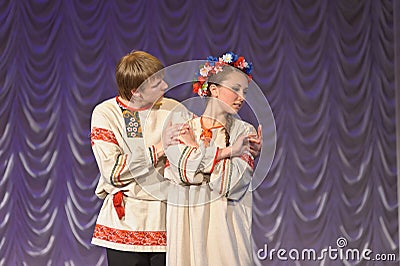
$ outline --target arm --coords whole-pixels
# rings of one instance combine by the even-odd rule
[[[237,135],[236,139],[231,147],[232,153],[230,157],[223,158],[223,160],[219,161],[215,167],[214,173],[211,175],[211,179],[209,185],[211,189],[215,192],[232,200],[239,200],[247,191],[251,181],[254,167],[254,158],[251,151],[252,147],[250,139],[254,136],[255,129],[249,125],[244,124],[244,125],[240,127],[240,131]]]
[[[135,150],[131,153],[125,153],[121,146],[122,143],[118,143],[116,134],[121,134],[112,130],[109,124],[108,118],[99,111],[95,109],[93,113],[92,120],[91,138],[92,148],[103,180],[106,183],[116,187],[123,187],[133,182],[135,178],[142,176],[149,172],[153,162],[157,160],[157,157],[154,152],[155,148],[154,146],[147,148],[142,143],[134,147]]]
[[[174,169],[175,174],[174,182],[182,184],[200,184],[203,180],[203,176],[201,173],[206,174],[210,174],[214,171],[215,167],[221,160],[244,156],[250,156],[249,134],[247,132],[252,131],[245,125],[242,130],[244,131],[237,139],[233,145],[225,148],[217,148],[212,142],[209,147],[202,145],[198,145],[195,140],[194,134],[191,128],[184,134],[180,134],[181,145],[171,146],[167,152],[167,156],[172,166],[171,169]]]
[[[262,129],[262,125],[260,124],[258,127],[258,129],[257,134],[253,134],[255,133],[249,135],[250,151],[251,154],[254,158],[259,156],[260,155],[263,143]]]
[[[212,172],[216,164],[219,150],[214,144],[207,147],[203,145],[196,147],[190,146],[183,144],[179,144],[168,147],[166,151],[166,154],[170,163],[170,167],[169,171],[173,171],[166,177],[179,184],[194,185],[202,184],[204,178],[203,174]]]
[[[221,160],[217,160],[220,149],[211,146],[206,149],[197,148],[183,145],[176,145],[169,148],[166,155],[170,154],[173,161],[165,172],[165,177],[172,180],[178,184],[194,185],[199,184],[203,181],[203,174],[207,173],[211,174],[211,179],[208,185],[211,190],[223,196],[233,200],[239,200],[247,191],[252,178],[254,161],[253,157],[249,154],[245,154],[239,157],[227,158]]]
[[[252,178],[254,161],[252,155],[246,155],[248,156],[236,157],[219,161],[215,168],[214,172],[211,176],[209,186],[211,190],[229,199],[234,200],[240,200],[242,196],[246,193],[250,184]]]

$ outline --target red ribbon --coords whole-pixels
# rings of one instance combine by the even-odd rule
[[[213,135],[211,129],[205,128],[203,128],[203,130],[200,136],[200,139],[204,141],[206,147],[207,146],[208,146],[211,140]]]
[[[113,204],[118,216],[120,220],[125,216],[125,210],[123,204],[123,199],[124,195],[122,191],[120,191],[113,195]]]
[[[200,136],[200,139],[204,141],[205,146],[208,147],[210,142],[212,140],[213,132],[212,134],[212,129],[221,128],[224,126],[222,125],[217,125],[210,128],[206,128],[203,123],[202,116],[200,119],[202,130],[202,132]]]

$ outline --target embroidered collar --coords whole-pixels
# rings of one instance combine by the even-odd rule
[[[212,129],[222,128],[225,127],[221,124],[222,125],[217,125],[210,128],[206,128],[204,125],[203,121],[203,117],[201,115],[200,120],[202,131],[202,132],[200,136],[200,140],[203,140],[206,147],[210,145],[209,144],[211,140],[213,135],[212,133]]]
[[[148,109],[152,107],[153,105],[154,104],[150,104],[140,108],[134,108],[127,106],[129,105],[124,104],[120,98],[120,96],[116,96],[116,100],[118,104],[121,108],[126,109],[130,111],[136,112],[137,111],[143,111]]]

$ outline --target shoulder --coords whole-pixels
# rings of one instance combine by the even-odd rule
[[[162,105],[161,104],[162,108],[162,109],[166,109],[170,110],[178,106],[182,105],[181,103],[173,99],[164,97],[161,101]]]
[[[232,123],[231,132],[233,133],[237,133],[237,135],[248,134],[256,133],[257,132],[254,126],[251,124],[247,122],[234,117],[233,116]]]
[[[170,98],[166,98],[164,97],[160,102],[161,104],[160,109],[169,111],[178,112],[180,113],[185,112],[185,113],[189,112],[185,106],[181,103],[180,102]]]
[[[102,102],[95,106],[93,110],[93,114],[106,114],[113,111],[118,108],[118,105],[115,97],[113,97]]]
[[[193,113],[188,110],[185,105],[173,99],[168,98],[164,98],[161,100],[161,104],[160,109],[169,113],[170,118],[172,118],[172,120],[176,120],[182,122],[180,123],[185,122],[189,120],[194,117]]]

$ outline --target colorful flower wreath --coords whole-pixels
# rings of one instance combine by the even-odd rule
[[[207,96],[208,80],[209,77],[222,71],[223,71],[223,66],[228,65],[236,68],[240,70],[246,74],[251,81],[252,77],[250,73],[251,73],[252,69],[252,63],[246,61],[244,57],[240,55],[240,57],[232,52],[228,52],[217,58],[211,56],[207,57],[207,62],[203,65],[200,66],[200,71],[196,74],[197,78],[193,82],[193,92],[198,94],[201,98]]]

